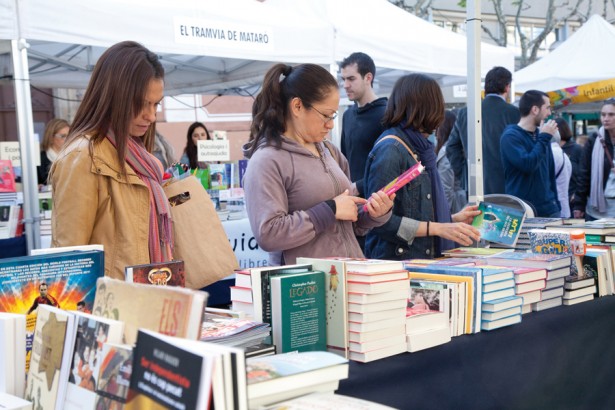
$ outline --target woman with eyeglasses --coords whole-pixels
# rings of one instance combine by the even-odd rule
[[[170,206],[162,188],[163,166],[152,154],[156,128],[156,111],[164,96],[164,69],[157,55],[136,42],[126,41],[111,46],[98,59],[82,101],[76,113],[66,144],[51,170],[50,177],[53,189],[52,247],[97,244],[104,245],[105,275],[124,280],[126,266],[173,260],[173,243]]]
[[[385,223],[389,218],[394,194],[390,198],[381,191],[373,193],[368,201],[356,196],[356,188],[350,183],[348,162],[337,148],[325,139],[333,127],[339,105],[338,81],[325,69],[315,64],[304,64],[293,67],[279,63],[270,69],[265,76],[261,92],[254,101],[250,139],[244,148],[244,154],[249,160],[244,182],[246,205],[251,227],[260,247],[270,253],[270,265],[294,264],[297,257],[364,257],[354,235]],[[366,202],[366,212],[361,209]]]
[[[40,157],[41,159],[40,164],[37,168],[37,173],[39,188],[47,184],[49,172],[52,164],[57,158],[69,132],[69,123],[63,119],[52,119],[46,125],[42,144]]]

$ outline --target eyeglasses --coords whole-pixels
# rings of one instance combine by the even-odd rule
[[[338,112],[334,112],[333,115],[329,116],[323,113],[313,106],[310,107],[320,114],[323,118],[325,123],[327,123],[336,119],[338,115]]]
[[[67,138],[67,134],[54,134],[54,137],[58,138],[65,139]]]

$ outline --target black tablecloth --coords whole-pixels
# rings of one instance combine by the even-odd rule
[[[524,315],[520,324],[494,331],[456,337],[450,343],[415,353],[407,353],[368,363],[351,362],[349,378],[340,382],[338,393],[366,399],[402,409],[615,409],[615,296],[610,296],[568,307],[564,306]]]

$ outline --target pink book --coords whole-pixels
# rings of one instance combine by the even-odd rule
[[[382,189],[388,197],[389,196],[396,192],[408,183],[417,177],[424,170],[424,166],[419,162],[418,162],[396,178],[384,187]],[[367,203],[363,207],[363,211],[367,211]]]

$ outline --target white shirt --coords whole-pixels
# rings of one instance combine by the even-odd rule
[[[561,207],[561,217],[566,218],[570,218],[571,215],[569,199],[569,186],[572,170],[572,166],[569,158],[563,151],[558,142],[552,142],[551,144],[555,167],[555,175],[559,172],[559,176],[556,177],[556,185],[558,197]]]

